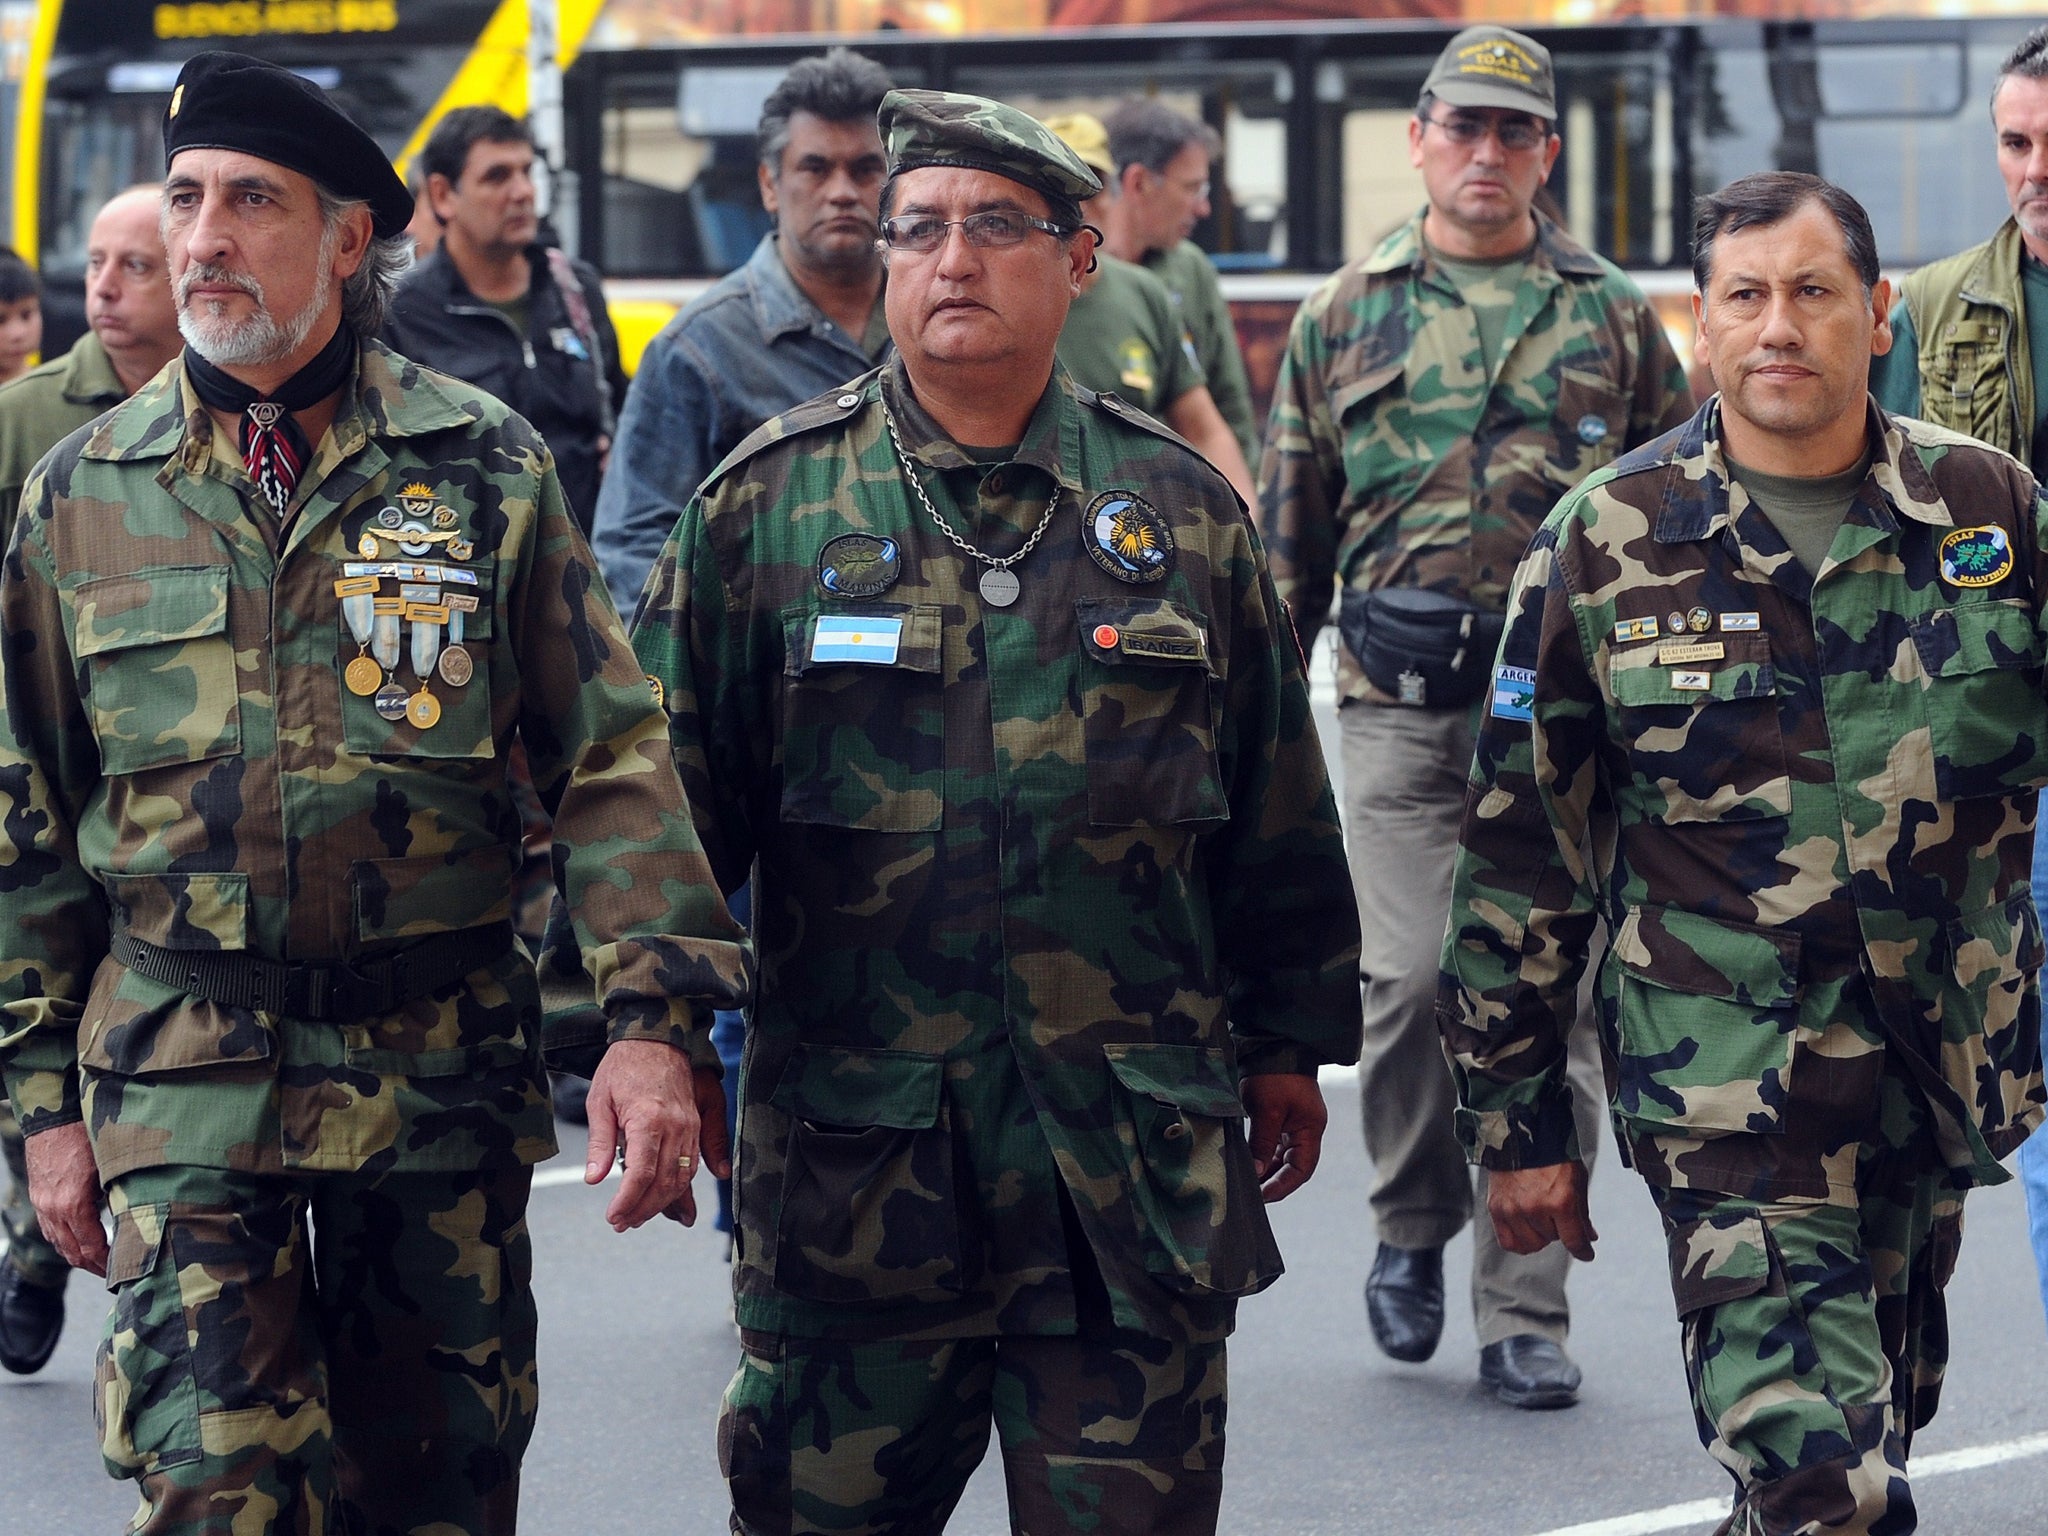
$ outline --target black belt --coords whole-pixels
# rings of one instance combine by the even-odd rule
[[[170,950],[118,933],[109,948],[116,961],[141,975],[222,1005],[284,1015],[316,1022],[345,1023],[387,1014],[406,1003],[423,998],[513,950],[513,926],[509,922],[429,937],[389,956],[352,963],[340,961],[281,962],[237,951]]]

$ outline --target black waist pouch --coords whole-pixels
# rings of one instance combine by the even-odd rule
[[[1504,628],[1504,616],[1475,606],[1461,598],[1417,588],[1345,589],[1341,595],[1339,627],[1343,640],[1373,686],[1404,704],[1426,707],[1454,707],[1468,704],[1484,691]]]

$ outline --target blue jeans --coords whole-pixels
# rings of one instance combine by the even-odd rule
[[[2048,1130],[2035,1134],[2019,1151],[2018,1166],[2027,1197],[2031,1238],[2042,1294],[2044,1311],[2048,1311]],[[2037,825],[2034,861],[2034,887],[2038,904],[2044,890],[2048,890],[2048,817]],[[2048,1049],[2048,1013],[2044,1013],[2044,1049]]]
[[[714,1015],[712,1038],[723,1068],[728,1146],[736,1149],[739,1100],[740,1066],[744,1035],[744,1012],[737,1010],[719,1010]],[[730,1179],[716,1181],[718,1208],[714,1221],[714,1230],[730,1235],[733,1231],[732,1188]],[[743,886],[728,899],[728,907],[735,919],[744,926],[750,926],[751,899],[749,886]]]

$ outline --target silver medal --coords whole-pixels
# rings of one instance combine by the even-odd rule
[[[991,567],[983,571],[978,580],[979,591],[984,601],[996,607],[1007,607],[1015,603],[1020,595],[1021,587],[1018,578],[1007,569]]]

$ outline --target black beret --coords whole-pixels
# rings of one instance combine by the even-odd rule
[[[366,201],[374,218],[374,232],[379,238],[397,235],[407,227],[414,210],[413,198],[374,139],[336,106],[317,85],[275,64],[231,52],[209,51],[192,56],[180,71],[163,123],[167,167],[184,149],[213,148],[245,153],[304,174],[338,198]]]

